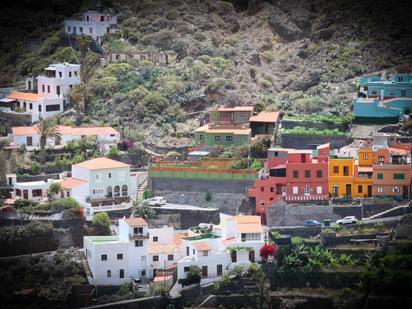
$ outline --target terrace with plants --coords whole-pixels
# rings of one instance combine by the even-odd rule
[[[285,134],[307,135],[318,135],[335,136],[339,136],[350,137],[352,133],[338,130],[339,129],[325,129],[321,130],[314,128],[307,128],[299,126],[289,129],[284,129],[282,133]]]
[[[300,121],[317,123],[338,124],[347,125],[351,122],[352,118],[353,117],[349,114],[344,115],[326,114],[318,113],[320,114],[310,114],[312,115],[304,114],[297,114],[287,113],[283,115],[282,119],[285,120],[289,120]]]

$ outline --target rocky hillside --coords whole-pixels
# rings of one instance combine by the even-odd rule
[[[105,48],[125,50],[141,50],[154,49],[160,52],[171,50],[177,53],[178,61],[166,67],[157,67],[145,62],[105,66],[98,69],[90,86],[92,97],[91,104],[85,109],[91,119],[102,120],[128,128],[134,138],[160,147],[170,145],[182,146],[187,142],[183,139],[197,123],[185,113],[202,110],[214,104],[234,105],[239,104],[253,104],[258,109],[292,111],[307,113],[320,112],[345,113],[350,110],[350,99],[354,89],[351,79],[361,74],[386,69],[396,70],[399,66],[412,64],[411,21],[408,16],[412,5],[399,1],[374,1],[282,0],[276,1],[244,0],[236,1],[144,0],[140,1],[114,0],[105,3],[119,12],[120,34],[110,36],[105,42]],[[23,58],[17,68],[21,75],[26,74],[37,58],[51,60],[71,58],[73,54],[66,48],[53,46],[48,49],[42,42],[42,52],[36,51]]]

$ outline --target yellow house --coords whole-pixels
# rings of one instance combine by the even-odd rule
[[[372,148],[363,148],[358,150],[358,158],[355,162],[354,171],[354,186],[352,196],[357,197],[372,197],[372,185],[373,163],[373,152]]]
[[[331,195],[336,197],[341,196],[353,196],[354,169],[354,159],[351,157],[339,157],[329,159],[329,192]]]

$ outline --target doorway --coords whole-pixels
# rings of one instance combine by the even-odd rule
[[[350,184],[346,184],[346,195],[349,196],[351,195],[351,185]]]

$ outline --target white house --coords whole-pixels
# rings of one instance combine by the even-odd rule
[[[120,140],[120,133],[112,127],[81,127],[59,126],[58,131],[61,135],[60,139],[50,138],[47,141],[47,147],[63,146],[67,144],[67,142],[74,140],[80,140],[84,138],[92,137],[96,138],[97,145],[108,144],[117,144]],[[18,146],[25,145],[28,150],[40,149],[40,136],[35,126],[28,126],[24,127],[12,127],[12,138],[13,144]]]
[[[117,16],[112,13],[108,11],[103,12],[91,11],[87,11],[82,14],[80,19],[66,19],[64,22],[64,30],[66,34],[75,35],[86,35],[98,40],[103,36],[108,33],[114,33],[116,29],[117,21]]]
[[[186,277],[186,273],[191,266],[196,266],[202,270],[202,282],[212,281],[226,272],[236,265],[240,264],[245,265],[260,260],[259,250],[264,244],[264,231],[261,222],[260,216],[241,215],[233,216],[229,216],[221,215],[221,224],[213,226],[213,231],[206,232],[190,233],[188,237],[183,237],[180,247],[180,251],[183,258],[179,260],[177,265],[178,273],[178,279]]]
[[[64,109],[67,95],[72,87],[80,83],[80,65],[67,63],[61,63],[59,64],[53,64],[46,68],[42,74],[37,77],[37,85],[38,83],[37,93],[31,92],[34,88],[31,82],[26,82],[27,89],[22,91],[15,91],[11,93],[4,98],[0,100],[0,112],[25,115],[29,117],[31,123],[37,122],[43,119],[48,118],[61,113]]]
[[[37,181],[21,182],[17,182],[17,178],[16,174],[6,174],[7,183],[12,187],[11,198],[16,199],[21,198],[36,202],[39,202],[46,198],[47,194],[47,191],[54,180],[49,178],[47,181]]]
[[[134,280],[138,280],[143,278],[156,279],[156,271],[176,264],[176,261],[180,258],[179,251],[179,238],[176,238],[173,228],[167,227],[150,229],[145,221],[141,218],[124,218],[119,220],[118,232],[118,236],[84,236],[84,249],[90,271],[88,278],[90,284],[117,285]]]
[[[130,165],[104,157],[100,157],[72,165],[72,175],[63,179],[61,185],[64,196],[71,196],[86,208],[86,217],[90,218],[94,212],[103,211],[112,211],[131,208],[137,193],[139,178],[139,174],[130,171]]]

